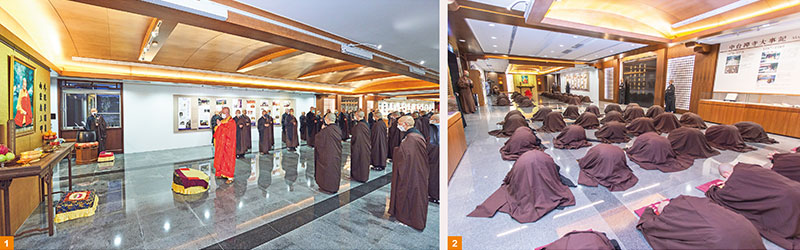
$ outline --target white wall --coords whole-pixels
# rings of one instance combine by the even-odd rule
[[[200,86],[196,85],[158,83],[124,82],[123,87],[123,102],[124,108],[123,112],[124,146],[125,153],[131,153],[211,145],[211,130],[174,133],[173,95],[184,95],[234,97],[279,98],[294,99],[296,102],[295,115],[299,115],[301,111],[308,111],[310,107],[315,105],[315,98],[313,94],[284,92],[278,91],[264,91],[257,89],[236,89]],[[251,137],[256,141],[258,133],[254,126]],[[276,141],[280,142],[280,131],[276,129]]]
[[[598,77],[598,69],[591,67],[581,67],[577,68],[574,68],[558,71],[561,75],[558,76],[561,77],[560,81],[562,84],[561,92],[566,92],[565,88],[566,80],[563,78],[565,74],[577,72],[582,71],[587,71],[589,79],[589,91],[585,91],[572,89],[571,88],[570,93],[578,95],[585,95],[590,97],[593,103],[598,103],[599,99],[599,87],[600,83]]]

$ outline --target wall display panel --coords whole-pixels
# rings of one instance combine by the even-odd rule
[[[342,96],[341,99],[339,108],[345,110],[345,112],[355,111],[359,109],[360,107],[360,98],[358,97],[350,97]]]
[[[631,103],[637,103],[644,107],[652,106],[654,101],[656,74],[656,58],[654,57],[644,58],[623,62],[623,81],[624,83],[622,91],[620,93],[620,101],[626,104]]]
[[[434,102],[428,101],[401,100],[400,100],[383,100],[378,102],[378,111],[385,115],[391,112],[397,112],[408,113],[423,110],[428,112],[434,109]]]
[[[191,130],[193,126],[192,125],[191,111],[192,109],[191,102],[193,98],[187,97],[178,97],[178,104],[177,117],[178,121],[177,130]]]
[[[198,100],[198,106],[197,110],[198,116],[198,129],[206,129],[210,128],[210,121],[212,116],[211,109],[211,99],[209,98],[200,97]]]
[[[800,95],[800,88],[796,88],[796,80],[800,75],[797,69],[800,65],[800,31],[793,30],[729,42],[721,43],[718,57],[714,87],[714,92],[760,93]]]
[[[604,98],[608,100],[613,100],[614,90],[615,86],[614,85],[614,67],[609,67],[611,68],[605,68],[604,71],[604,90],[605,88]]]
[[[561,81],[563,81],[570,86],[570,90],[574,90],[589,91],[589,79],[587,71],[579,71],[581,72],[568,73],[562,74],[564,79]]]
[[[176,95],[174,96],[175,108],[175,132],[197,131],[200,130],[211,129],[211,118],[213,115],[210,111],[220,112],[224,107],[228,107],[231,111],[231,115],[235,115],[236,110],[240,110],[251,119],[251,123],[255,125],[260,117],[262,110],[271,110],[271,116],[273,117],[275,125],[281,125],[281,116],[284,112],[295,108],[295,100],[287,99],[274,99],[240,98],[207,97]]]
[[[675,89],[675,97],[676,95],[675,105],[676,109],[690,110],[691,91],[694,72],[695,59],[694,55],[668,59],[667,74],[667,86],[670,81],[674,81]]]

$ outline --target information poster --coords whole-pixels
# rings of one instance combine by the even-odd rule
[[[720,43],[714,86],[714,92],[795,95],[800,94],[800,90],[797,86],[796,80],[800,75],[800,71],[795,70],[800,66],[800,30],[791,30],[733,41]]]
[[[758,73],[757,82],[760,87],[764,86],[768,86],[775,83],[779,61],[781,54],[781,50],[782,46],[776,46],[772,47],[767,47],[762,51],[761,56]]]
[[[257,114],[257,101],[253,99],[247,99],[249,100],[245,100],[245,106],[244,111],[246,116],[250,118],[253,125],[257,122],[258,117],[261,114]]]
[[[191,98],[187,97],[178,97],[178,130],[188,130],[192,129],[191,120]]]
[[[212,115],[211,112],[210,99],[208,98],[198,98],[198,115],[199,123],[198,128],[201,129],[206,129],[210,128],[210,120]]]
[[[216,99],[215,108],[216,106],[215,110],[218,112],[221,112],[224,107],[228,107],[230,108],[229,104],[227,99]]]

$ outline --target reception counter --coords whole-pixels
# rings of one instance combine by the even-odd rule
[[[723,124],[732,124],[743,121],[748,121],[755,122],[761,125],[767,132],[794,137],[800,137],[800,126],[797,125],[800,120],[800,108],[775,106],[766,104],[728,102],[716,100],[699,100],[698,113],[705,121]]]
[[[449,181],[457,167],[467,148],[461,113],[459,112],[454,112],[448,116],[448,181]]]

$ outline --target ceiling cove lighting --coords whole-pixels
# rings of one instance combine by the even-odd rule
[[[708,18],[714,16],[727,12],[758,1],[759,0],[740,0],[735,2],[721,7],[684,20],[676,23],[672,24],[672,28],[677,28],[683,26],[703,20]]]
[[[205,0],[192,1],[180,0],[142,0],[145,2],[149,2],[154,4],[195,14],[222,21],[226,21],[228,17],[228,11],[226,7],[217,3]]]
[[[751,18],[766,14],[795,6],[800,5],[800,1],[794,0],[796,1],[789,1],[774,5],[768,8],[763,9],[756,11],[732,18],[727,19],[709,24],[696,27],[688,28],[683,30],[679,30],[672,32],[673,36],[677,37],[688,34],[716,27]]]

